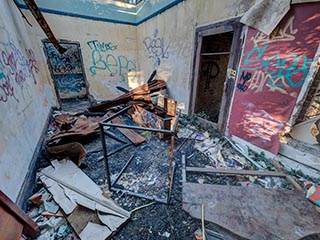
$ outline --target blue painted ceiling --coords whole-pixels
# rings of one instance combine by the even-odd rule
[[[49,13],[83,18],[101,21],[132,25],[136,26],[179,3],[185,0],[145,0],[135,5],[112,0],[36,0],[36,2],[41,11]],[[28,9],[23,0],[16,0],[17,4],[22,8]]]

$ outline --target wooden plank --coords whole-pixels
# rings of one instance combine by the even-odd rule
[[[134,131],[130,129],[121,128],[117,128],[123,135],[131,141],[134,145],[138,145],[144,142],[145,142],[145,138],[138,134]],[[117,117],[113,119],[112,118],[111,122],[117,124],[125,124],[125,122],[118,117]]]
[[[0,190],[0,205],[20,222],[22,223],[23,227],[23,233],[25,236],[32,237],[34,238],[40,231],[38,225],[21,209],[13,202]]]
[[[159,96],[158,98],[157,105],[158,106],[164,109],[164,110],[168,116],[176,117],[177,102],[174,100],[163,96]]]
[[[315,178],[318,178],[319,176],[319,171],[315,169],[313,169],[304,165],[303,164],[288,158],[288,157],[283,156],[279,154],[274,158],[277,160],[277,161],[282,163],[285,167],[287,169],[301,170],[304,174],[311,176]]]
[[[21,238],[23,227],[22,223],[19,222],[16,218],[0,205],[0,239],[7,240],[18,240]]]
[[[206,168],[186,167],[186,171],[188,172],[207,173],[217,174],[236,175],[244,175],[261,176],[280,177],[286,177],[286,174],[281,172],[269,171],[262,171],[242,170],[236,170],[226,169]]]
[[[191,214],[191,216],[201,219],[201,205],[205,205],[205,220],[212,222],[246,239],[272,240],[287,239],[297,240],[316,233],[320,233],[320,214],[315,211],[314,205],[307,200],[301,191],[291,190],[283,190],[234,186],[212,185],[205,184],[183,183],[183,209]]]
[[[314,169],[320,171],[320,164],[319,149],[317,155],[311,154],[310,155],[311,149],[309,152],[309,149],[305,148],[303,150],[303,146],[302,143],[300,148],[296,143],[296,146],[291,146],[287,144],[282,144],[280,145],[279,154],[280,154],[291,159],[293,159],[302,164],[306,166],[309,166]]]
[[[297,190],[302,191],[303,191],[303,188],[296,182],[292,176],[288,175],[286,175],[286,178]],[[285,171],[283,167],[275,160],[271,159],[269,159],[269,160],[278,171],[281,172],[285,173]]]

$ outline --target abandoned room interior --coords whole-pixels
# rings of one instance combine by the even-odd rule
[[[32,0],[0,0],[0,9],[0,179],[0,239],[70,239],[96,240],[111,239],[168,239],[227,240],[232,239],[277,240],[320,239],[320,1],[315,0]]]

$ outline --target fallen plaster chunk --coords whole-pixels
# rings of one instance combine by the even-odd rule
[[[110,237],[111,232],[107,227],[102,225],[89,222],[83,231],[81,232],[80,237],[83,240],[105,240],[109,235]]]
[[[48,189],[52,194],[54,199],[57,203],[63,210],[66,214],[70,214],[77,206],[76,202],[70,198],[66,197],[64,189],[56,182],[53,180],[45,176],[41,176],[40,178],[43,183],[45,184]]]
[[[54,160],[52,165],[42,170],[40,178],[48,188],[48,190],[52,193],[53,197],[67,215],[74,213],[74,211],[79,205],[91,210],[94,214],[96,212],[100,220],[105,226],[101,225],[101,228],[91,224],[86,226],[87,227],[79,232],[78,233],[82,239],[101,239],[99,238],[85,238],[91,231],[99,229],[101,230],[101,236],[108,233],[110,234],[115,231],[130,218],[130,213],[124,210],[110,199],[104,197],[101,189],[71,161],[64,160],[60,161]]]

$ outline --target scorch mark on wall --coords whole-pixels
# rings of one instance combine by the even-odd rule
[[[89,71],[94,75],[96,75],[98,71],[105,71],[112,77],[120,76],[120,82],[125,82],[127,77],[128,73],[136,71],[136,64],[134,60],[129,60],[126,56],[113,54],[114,51],[117,50],[117,45],[113,45],[110,41],[109,43],[100,42],[97,40],[87,41],[87,44],[90,48],[92,50],[91,53],[92,66],[89,67]]]
[[[159,37],[158,34],[159,34],[158,29],[155,29],[153,36],[148,36],[144,38],[143,43],[145,47],[150,58],[154,59],[158,66],[161,64],[161,59],[168,59],[169,57],[169,53],[168,48],[169,50],[169,44],[166,45],[164,41],[163,37]]]

